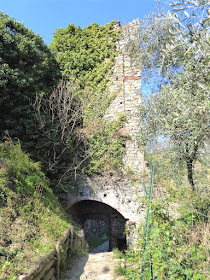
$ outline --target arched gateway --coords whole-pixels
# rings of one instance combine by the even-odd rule
[[[81,176],[76,180],[77,187],[76,192],[69,192],[66,197],[66,210],[70,213],[83,225],[87,219],[97,219],[104,220],[110,225],[110,249],[116,247],[124,249],[126,247],[125,234],[125,223],[130,232],[136,232],[128,227],[137,224],[145,217],[145,205],[138,198],[145,195],[142,185],[133,178],[127,175],[129,172],[139,179],[144,172],[145,166],[143,149],[138,144],[137,139],[141,122],[139,122],[139,106],[141,103],[141,69],[139,64],[133,61],[128,49],[128,45],[135,46],[138,51],[140,45],[139,30],[139,20],[134,20],[123,27],[117,24],[115,28],[121,30],[122,36],[116,42],[117,55],[115,59],[115,63],[110,81],[111,83],[109,90],[113,95],[117,93],[116,97],[107,109],[104,118],[107,122],[118,119],[119,115],[123,114],[126,118],[122,131],[127,137],[123,159],[123,166],[120,174],[112,171],[100,175],[96,174],[92,176]],[[135,239],[135,233],[126,238],[128,245],[132,244]]]
[[[110,234],[109,238],[110,242],[110,248],[108,249],[118,248],[122,250],[131,245],[135,240],[135,233],[132,233],[135,227],[145,216],[145,207],[144,202],[139,200],[139,197],[145,196],[144,189],[141,185],[132,184],[131,180],[125,176],[120,176],[119,174],[107,173],[102,176],[100,175],[95,175],[91,177],[85,176],[78,178],[77,183],[77,189],[75,193],[70,192],[67,194],[65,204],[66,204],[65,209],[78,222],[84,227],[85,221],[88,220],[102,220],[106,222],[110,229]],[[125,236],[125,228],[129,230],[130,234],[131,235]]]
[[[109,228],[109,249],[110,251],[115,248],[118,248],[119,250],[123,250],[127,248],[126,243],[125,227],[126,219],[115,209],[105,203],[92,200],[82,200],[75,203],[68,208],[67,212],[83,227],[84,227],[86,220],[100,220],[105,221]]]

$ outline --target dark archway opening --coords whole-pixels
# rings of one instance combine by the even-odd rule
[[[84,229],[85,239],[86,239],[89,246],[90,252],[96,253],[101,252],[107,252],[109,249],[109,233],[110,231],[109,226],[106,221],[102,220],[97,220],[87,219],[84,225]]]
[[[109,251],[115,248],[117,248],[122,251],[127,249],[126,241],[125,228],[125,224],[127,220],[115,209],[108,205],[104,203],[96,201],[90,200],[83,200],[78,202],[77,202],[71,206],[68,210],[68,212],[84,229],[86,224],[88,220],[103,221],[107,225],[109,229],[108,233],[109,243]]]

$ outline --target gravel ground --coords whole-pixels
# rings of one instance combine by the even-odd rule
[[[107,252],[109,246],[109,242],[107,241],[93,250],[93,252],[84,256],[76,258],[71,266],[65,272],[61,278],[61,280],[116,280],[125,279],[121,277],[123,276],[116,276],[114,271],[115,269],[116,261],[114,258],[113,252]]]

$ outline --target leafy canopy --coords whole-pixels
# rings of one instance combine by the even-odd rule
[[[39,136],[37,129],[38,125],[35,119],[34,111],[31,105],[34,101],[36,94],[44,93],[46,94],[50,92],[55,84],[56,84],[59,77],[59,68],[52,54],[39,35],[35,34],[21,23],[1,12],[0,13],[0,121],[0,136],[2,136],[5,130],[9,131],[11,137],[18,137],[23,143],[24,147],[32,149]]]
[[[66,29],[57,29],[50,46],[61,69],[64,78],[68,80],[71,79],[77,84],[76,91],[78,96],[83,103],[83,119],[86,126],[90,119],[90,118],[97,119],[98,117],[102,117],[106,109],[112,100],[107,90],[108,89],[109,79],[112,72],[112,68],[114,64],[114,60],[116,53],[116,41],[119,37],[120,33],[115,31],[114,26],[118,22],[114,21],[104,26],[100,26],[97,24],[92,24],[82,30],[79,26],[75,27],[73,24],[69,24]]]
[[[80,150],[80,161],[86,163],[82,171],[89,174],[93,172],[101,172],[110,168],[118,168],[122,163],[122,159],[124,140],[121,136],[117,135],[119,130],[122,126],[123,117],[115,122],[108,123],[103,120],[103,116],[110,103],[117,94],[110,94],[109,87],[116,54],[116,40],[120,37],[120,32],[115,30],[115,26],[118,22],[114,21],[101,27],[97,24],[92,24],[82,30],[79,26],[75,27],[73,24],[69,24],[66,29],[57,29],[50,46],[60,67],[65,80],[73,81],[75,85],[74,90],[74,96],[80,103],[80,108],[82,108],[82,119],[78,123],[75,131],[77,135],[81,135],[80,139],[85,139],[85,144],[83,147],[79,146]],[[66,142],[68,147],[71,142],[69,136]],[[77,170],[79,165],[74,169]],[[66,130],[66,135],[69,133]]]
[[[113,30],[114,26],[117,22],[114,21],[104,26],[100,26],[97,24],[93,24],[83,29],[79,26],[75,27],[74,24],[69,24],[66,29],[62,28],[56,30],[50,46],[61,68],[63,76],[68,79],[72,77],[83,89],[87,83],[97,86],[105,76],[106,72],[103,68],[107,63],[103,63],[108,59],[114,59],[115,53],[114,54],[116,40],[119,36],[119,34]],[[109,68],[110,64],[108,64]]]

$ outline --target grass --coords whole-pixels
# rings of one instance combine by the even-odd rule
[[[118,250],[120,249],[115,248],[114,250],[113,248],[114,257],[118,260],[116,265],[115,268],[115,275],[120,276],[125,276],[126,272],[126,269],[124,264],[124,260],[125,256],[122,251]]]
[[[32,263],[38,259],[50,249],[55,247],[56,242],[65,230],[70,226],[72,222],[67,214],[62,209],[57,199],[49,187],[49,182],[41,170],[39,163],[33,162],[27,154],[23,153],[20,143],[14,143],[9,139],[0,146],[0,269],[0,280],[12,280],[17,279],[17,275],[25,273],[31,267]]]
[[[116,248],[115,248],[112,250],[113,254],[114,252],[115,258],[119,259],[123,259],[124,257],[124,256],[123,252]]]
[[[209,267],[210,257],[209,253],[210,247],[210,218],[210,203],[208,193],[199,191],[193,192],[187,182],[186,171],[182,166],[171,166],[168,158],[164,159],[161,155],[156,154],[154,159],[156,162],[156,172],[154,185],[154,189],[149,226],[149,234],[146,249],[146,257],[144,273],[144,280],[151,279],[151,263],[153,276],[159,279],[176,280],[187,279],[200,280],[209,279],[210,272]],[[145,223],[144,221],[138,230],[138,245],[134,248],[130,248],[126,253],[126,272],[125,270],[126,279],[135,280],[141,279],[141,272],[143,257],[143,253],[145,234]],[[209,169],[200,163],[195,168],[195,180],[199,189],[203,186],[208,184],[209,178]],[[205,173],[205,178],[201,175]]]

